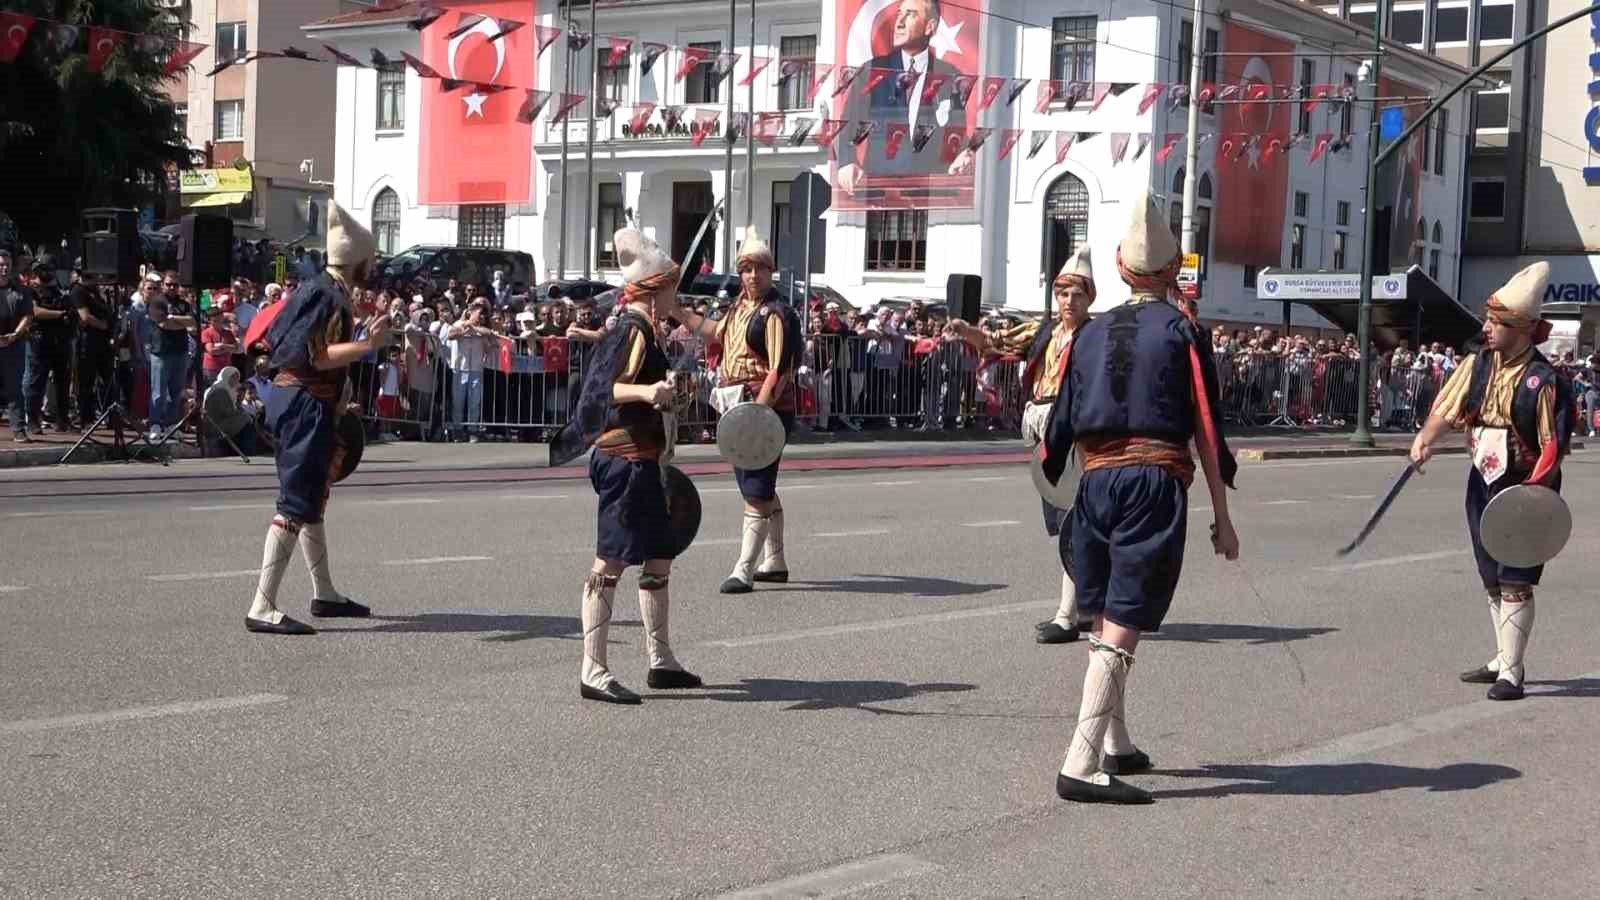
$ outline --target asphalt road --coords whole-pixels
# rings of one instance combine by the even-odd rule
[[[258,489],[208,490],[208,479],[170,480],[159,494],[11,492],[0,523],[0,895],[9,896],[765,896],[1462,896],[1596,896],[1600,846],[1593,838],[1600,665],[1593,651],[1600,615],[1587,588],[1600,540],[1587,515],[1600,492],[1600,454],[1570,459],[1566,492],[1580,524],[1544,583],[1529,661],[1530,699],[1497,705],[1454,676],[1492,656],[1493,641],[1460,521],[1464,460],[1443,457],[1411,485],[1367,547],[1335,560],[1397,468],[1396,459],[1256,463],[1243,467],[1233,501],[1246,555],[1231,565],[1209,554],[1207,497],[1197,489],[1184,580],[1165,630],[1143,643],[1129,689],[1131,732],[1160,770],[1132,780],[1158,793],[1154,807],[1107,810],[1057,801],[1052,783],[1076,713],[1084,649],[1034,645],[1031,626],[1054,607],[1059,574],[1026,473],[1017,465],[793,475],[786,480],[792,584],[730,599],[714,592],[737,550],[738,498],[727,476],[700,478],[707,524],[674,575],[674,646],[709,687],[620,709],[577,699],[579,588],[592,552],[593,496],[585,482],[460,483],[419,471],[411,484],[336,491],[329,522],[336,581],[379,613],[299,640],[248,635],[242,627],[273,496]],[[630,574],[619,591],[611,663],[625,683],[644,692],[645,663]],[[284,609],[303,616],[310,582],[297,560],[283,586]]]

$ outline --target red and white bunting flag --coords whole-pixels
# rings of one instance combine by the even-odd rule
[[[186,41],[178,41],[170,45],[171,51],[163,70],[165,75],[171,75],[186,68],[189,64],[207,49],[209,45]]]
[[[956,75],[952,83],[952,96],[956,101],[959,107],[964,108],[969,101],[973,91],[979,81],[979,76],[964,74]]]
[[[1262,153],[1262,159],[1265,161],[1269,160],[1276,154],[1282,152],[1285,148],[1284,142],[1280,139],[1276,137],[1271,137],[1268,141]]]
[[[681,50],[682,58],[675,74],[674,81],[680,82],[697,67],[705,63],[711,57],[710,49],[691,47],[685,47]]]
[[[754,139],[768,146],[773,146],[783,130],[785,122],[785,113],[781,112],[762,112],[758,116],[753,135]]]
[[[607,96],[602,96],[592,101],[595,118],[599,120],[609,119],[613,112],[622,105],[622,101],[618,98]]]
[[[682,127],[684,114],[686,107],[682,105],[667,105],[660,107],[664,130],[670,133]]]
[[[1068,131],[1057,131],[1055,137],[1056,163],[1060,164],[1064,161],[1077,138],[1077,133]]]
[[[567,34],[568,48],[574,52],[580,52],[589,45],[593,37],[590,33],[576,31],[572,31]]]
[[[655,110],[656,104],[652,102],[640,102],[635,105],[634,113],[629,122],[630,134],[637,135],[643,132]]]
[[[1047,80],[1039,82],[1034,110],[1038,114],[1043,114],[1054,101],[1063,88],[1063,82],[1056,80]]]
[[[824,118],[816,132],[816,142],[818,146],[827,147],[832,145],[847,124],[847,120]]]
[[[750,86],[763,70],[768,67],[773,60],[771,56],[764,56],[752,55],[747,73],[737,84],[742,87]]]
[[[1179,143],[1184,139],[1184,132],[1167,132],[1164,137],[1164,143],[1158,150],[1155,155],[1155,160],[1160,163],[1164,163]]]
[[[537,48],[536,57],[541,56],[545,50],[561,36],[563,30],[558,27],[534,24]]]
[[[1248,86],[1246,93],[1246,99],[1254,101],[1269,99],[1272,94],[1272,85],[1261,83],[1253,83]]]
[[[1032,79],[1022,78],[1013,78],[1010,79],[1006,102],[1008,108],[1014,104],[1016,100]]]
[[[1093,85],[1093,100],[1091,108],[1091,112],[1097,111],[1106,98],[1111,93],[1112,85],[1109,83],[1095,82]]]
[[[968,138],[964,125],[948,125],[943,128],[941,139],[940,158],[942,162],[948,165],[954,162],[966,148]]]
[[[879,85],[892,74],[892,70],[878,67],[869,67],[867,77],[863,83],[862,96],[870,96]]]
[[[1229,101],[1235,99],[1242,87],[1237,84],[1222,85],[1215,98],[1220,101]]]
[[[553,92],[547,90],[525,89],[525,100],[517,114],[517,120],[524,124],[532,124],[546,107],[553,97]]]
[[[799,146],[809,137],[818,122],[814,117],[797,117],[793,128],[787,142],[791,146]]]
[[[1023,134],[1023,130],[1009,128],[1000,130],[1000,135],[997,152],[997,160],[1004,160],[1012,151],[1020,140]]]
[[[643,42],[641,46],[640,69],[642,75],[648,75],[656,62],[669,48],[668,44],[657,42]]]
[[[1111,135],[1111,157],[1113,166],[1123,161],[1131,139],[1131,134],[1118,132]]]
[[[807,92],[807,102],[808,106],[815,104],[817,95],[822,85],[832,74],[835,67],[834,64],[817,64],[813,70],[812,77]]]
[[[921,75],[915,72],[905,71],[896,76],[896,86],[900,94],[907,95],[915,86]]]
[[[446,14],[446,10],[432,3],[421,3],[417,11],[417,15],[408,22],[409,28],[420,32]]]
[[[607,66],[614,67],[630,52],[633,45],[633,39],[629,37],[610,37],[607,61]]]
[[[778,81],[780,88],[784,86],[798,74],[808,62],[806,58],[793,57],[780,60],[780,68]]]
[[[911,126],[907,121],[887,122],[886,129],[885,154],[887,159],[892,160],[896,158],[902,145],[909,134]]]
[[[1330,95],[1334,86],[1329,84],[1318,84],[1309,86],[1309,96],[1305,101],[1303,107],[1307,112],[1314,112],[1320,103]]]
[[[1138,134],[1137,147],[1132,158],[1135,161],[1141,158],[1146,149],[1150,146],[1152,139],[1150,134]]]
[[[929,72],[923,81],[924,85],[921,96],[921,102],[925,104],[936,104],[936,99],[950,79],[949,74],[938,74]]]
[[[438,72],[416,57],[403,51],[401,54],[406,64],[414,70],[420,77],[427,78],[438,79],[442,77]]]
[[[835,87],[832,93],[832,97],[838,97],[846,93],[863,71],[863,66],[839,66],[836,70]]]
[[[981,148],[988,138],[992,133],[994,129],[989,127],[977,127],[973,131],[967,143],[967,149],[975,151]]]
[[[91,72],[97,73],[102,71],[117,47],[126,36],[124,32],[92,25],[89,30],[88,67]]]
[[[366,68],[366,65],[354,57],[339,50],[331,45],[324,43],[322,45],[326,52],[330,54],[339,65],[346,65],[361,68]]]
[[[735,52],[723,52],[717,54],[713,69],[718,81],[731,75],[741,55]]]
[[[1143,116],[1159,99],[1168,86],[1164,83],[1154,83],[1147,85],[1138,108],[1138,113]]]
[[[747,112],[736,112],[731,118],[725,137],[728,143],[737,144],[751,128],[751,114]]]
[[[1174,110],[1188,102],[1190,96],[1190,92],[1187,85],[1179,84],[1173,84],[1169,92],[1169,109]]]
[[[1322,133],[1317,135],[1310,155],[1309,162],[1315,163],[1328,148],[1333,138],[1332,133]]]
[[[978,107],[979,111],[985,111],[994,103],[1004,89],[1008,81],[1006,77],[986,76],[981,79],[979,91],[979,102]]]
[[[497,18],[494,19],[497,29],[496,34],[489,38],[489,42],[492,43],[499,41],[528,24],[526,22],[505,18]]]
[[[1046,130],[1035,130],[1030,139],[1030,148],[1025,158],[1032,159],[1037,156],[1045,142],[1050,138],[1053,132]]]
[[[548,124],[558,124],[565,120],[573,109],[587,98],[584,94],[571,94],[563,93],[555,111]]]
[[[454,39],[470,32],[490,17],[480,13],[462,12],[458,17],[455,27],[447,34],[447,39]]]
[[[1235,157],[1235,151],[1238,141],[1236,135],[1229,135],[1223,139],[1218,149],[1218,161],[1232,161]]]
[[[876,132],[878,124],[876,120],[857,122],[856,128],[851,138],[851,145],[859,146],[869,140],[872,134]]]
[[[1215,83],[1209,82],[1202,82],[1197,99],[1203,108],[1209,106],[1217,96],[1216,87]]]
[[[695,146],[700,146],[708,135],[714,131],[721,114],[719,109],[697,108],[691,126],[691,143]]]

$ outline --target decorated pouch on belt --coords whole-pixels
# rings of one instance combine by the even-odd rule
[[[1031,449],[1042,443],[1052,407],[1051,403],[1030,402],[1024,409],[1022,423],[1022,436],[1025,446]]]
[[[717,388],[712,391],[711,401],[713,407],[720,414],[724,414],[735,406],[744,401],[746,386],[741,384],[728,387]]]
[[[1473,464],[1487,485],[1492,485],[1506,473],[1509,464],[1508,455],[1508,429],[1478,426],[1472,429],[1470,442]]]

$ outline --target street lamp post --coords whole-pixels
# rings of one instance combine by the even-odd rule
[[[1370,374],[1371,370],[1370,331],[1372,288],[1377,251],[1373,246],[1377,217],[1376,188],[1380,147],[1380,119],[1379,100],[1383,50],[1382,41],[1385,0],[1378,0],[1374,29],[1374,55],[1371,61],[1370,82],[1373,97],[1368,146],[1368,163],[1365,180],[1362,265],[1360,277],[1357,340],[1360,353],[1358,367],[1358,402],[1356,427],[1350,438],[1352,444],[1369,448],[1375,444],[1370,429]]]

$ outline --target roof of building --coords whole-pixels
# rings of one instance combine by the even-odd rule
[[[424,4],[417,2],[393,2],[393,0],[385,0],[371,7],[338,15],[308,23],[304,28],[339,28],[410,22],[418,17]]]

